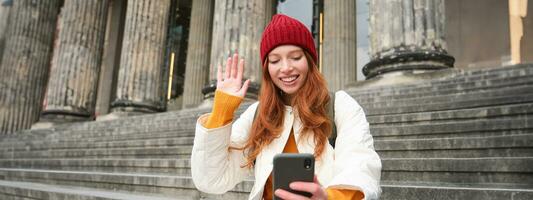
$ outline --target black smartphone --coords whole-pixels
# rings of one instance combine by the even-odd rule
[[[275,190],[280,188],[293,193],[302,195],[307,197],[311,197],[311,194],[306,192],[292,190],[289,188],[289,184],[296,181],[313,182],[314,174],[314,168],[315,160],[313,154],[307,154],[303,153],[299,154],[291,153],[285,153],[281,154],[277,154],[274,158],[273,163],[273,170],[272,174],[273,178],[273,200],[281,200],[274,195]]]

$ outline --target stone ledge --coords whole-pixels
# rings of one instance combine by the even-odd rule
[[[358,93],[358,91],[348,91],[358,102],[365,103],[382,100],[383,99],[390,100],[388,99],[398,100],[413,99],[417,98],[434,96],[435,94],[442,95],[448,95],[457,93],[470,92],[482,90],[489,91],[493,91],[508,87],[513,87],[523,85],[531,85],[532,83],[531,77],[522,76],[520,77],[513,77],[511,80],[507,77],[499,79],[489,80],[484,80],[461,83],[446,85],[433,85],[430,87],[413,88],[408,90],[401,87],[393,87],[396,89],[386,93],[370,95]]]
[[[500,200],[504,199],[523,200],[528,200],[533,199],[533,190],[529,189],[511,189],[503,187],[488,187],[485,185],[478,185],[474,184],[464,185],[454,184],[448,185],[441,183],[417,184],[397,182],[393,184],[385,182],[382,182],[382,188],[383,192],[380,199],[405,199],[414,200],[418,199],[422,200],[433,199],[457,199],[480,200]]]
[[[414,122],[441,122],[445,120],[456,121],[467,119],[484,118],[493,118],[502,116],[517,115],[533,113],[533,102],[527,103],[505,105],[497,105],[463,109],[457,110],[433,111],[413,113],[393,114],[389,114],[369,116],[367,118],[370,124],[374,125],[387,124],[392,124],[397,125],[401,123]]]
[[[48,140],[44,141],[40,140],[36,141],[16,142],[15,143],[3,144],[0,141],[0,152],[17,151],[31,151],[40,150],[63,149],[69,149],[112,148],[123,148],[146,147],[163,147],[186,146],[192,146],[194,137],[192,136],[187,136],[185,137],[152,138],[129,140],[123,140],[115,141],[111,139],[99,140],[88,139],[78,140],[80,139],[54,141]]]
[[[51,184],[68,185],[83,187],[88,187],[104,189],[111,189],[123,191],[131,191],[147,193],[157,193],[167,195],[177,195],[185,193],[197,193],[197,192],[190,176],[163,175],[132,173],[110,173],[96,172],[74,171],[43,170],[33,169],[16,169],[0,168],[0,176],[3,176],[5,180],[10,181],[38,182]],[[253,185],[253,180],[247,180],[239,184],[228,193],[240,193],[244,194],[249,192]]]
[[[45,151],[37,151],[15,152],[0,152],[0,158],[70,158],[173,158],[177,159],[189,157],[193,147],[169,147],[167,148],[119,148],[113,149],[109,148],[97,149],[55,150]]]
[[[12,168],[16,169],[19,168],[51,170],[82,171],[106,172],[139,173],[162,174],[169,174],[185,176],[190,176],[190,159],[0,159],[0,168]]]
[[[468,137],[446,138],[420,139],[406,139],[384,140],[379,140],[375,141],[375,149],[378,151],[387,151],[410,150],[455,150],[478,149],[492,149],[496,150],[499,149],[506,150],[514,148],[529,148],[533,150],[533,134],[525,134],[521,135],[492,136],[476,137]]]
[[[360,104],[368,113],[368,115],[402,113],[397,111],[400,108],[404,109],[407,108],[411,108],[406,112],[423,112],[454,109],[478,107],[482,106],[532,102],[533,96],[530,91],[533,91],[533,85],[528,85],[496,91],[486,91],[463,94],[460,93],[449,95],[436,96],[411,100],[405,100],[391,101],[376,103]]]
[[[468,136],[468,132],[498,131],[514,130],[519,129],[528,130],[533,129],[533,118],[523,117],[513,117],[494,119],[484,119],[464,120],[456,122],[438,123],[433,123],[397,126],[392,125],[390,126],[370,126],[370,131],[374,137],[399,136],[414,135],[418,135],[422,137],[425,135],[433,135],[438,134],[443,135],[455,133],[464,133],[464,136]]]
[[[379,96],[392,91],[398,91],[398,89],[409,90],[415,89],[418,91],[428,88],[438,87],[442,85],[447,85],[458,84],[466,82],[472,82],[484,80],[490,80],[496,78],[509,78],[525,76],[533,74],[533,69],[531,64],[519,64],[521,65],[507,66],[498,66],[491,68],[468,69],[462,70],[452,69],[436,71],[431,73],[417,74],[415,75],[418,79],[416,83],[395,85],[397,87],[392,87],[389,85],[378,87],[362,87],[362,85],[366,84],[365,81],[361,82],[355,82],[354,84],[348,85],[348,91],[356,91],[362,95],[369,96],[377,95]],[[400,91],[403,93],[406,91]]]
[[[526,176],[531,176],[530,180],[533,181],[533,157],[488,157],[484,158],[388,158],[382,159],[383,166],[382,171],[427,172],[464,172],[479,173],[483,172],[506,173],[521,173],[524,177],[525,181],[527,180]]]
[[[166,197],[158,196],[155,194],[148,196],[148,194],[138,194],[105,190],[100,190],[92,188],[81,187],[63,186],[28,182],[6,181],[0,180],[0,193],[6,198],[33,198],[40,199],[44,197],[57,200],[90,200],[119,199],[140,200],[144,200],[148,199],[153,200],[179,200],[192,199],[185,197],[181,198],[171,197]]]

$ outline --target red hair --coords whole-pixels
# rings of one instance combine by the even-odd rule
[[[296,109],[303,126],[300,139],[312,136],[314,137],[315,145],[314,157],[318,158],[324,150],[333,126],[327,116],[326,104],[330,101],[330,99],[325,80],[319,71],[310,54],[304,50],[304,53],[308,63],[309,68],[307,78],[302,86],[294,95],[290,103]],[[265,61],[263,68],[263,75],[259,98],[259,102],[257,116],[252,126],[250,135],[245,145],[242,149],[248,149],[247,162],[243,167],[252,167],[257,157],[261,151],[275,139],[279,137],[283,129],[283,125],[285,109],[281,90],[275,86],[269,74],[267,61]]]

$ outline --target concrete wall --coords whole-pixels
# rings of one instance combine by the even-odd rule
[[[449,53],[456,58],[455,67],[460,68],[479,66],[494,66],[507,63],[510,59],[509,13],[507,0],[446,0],[446,39],[448,46]]]
[[[526,16],[523,20],[523,26],[524,30],[523,35],[521,42],[521,52],[522,62],[524,62],[533,63],[533,0],[529,0],[531,1],[528,1],[527,15]]]

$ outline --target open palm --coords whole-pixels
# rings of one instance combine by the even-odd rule
[[[244,70],[244,60],[239,58],[238,54],[236,52],[233,56],[228,58],[226,64],[226,69],[223,75],[222,72],[221,65],[218,65],[217,74],[217,89],[228,94],[241,97],[244,97],[249,86],[250,80],[246,80],[243,84],[242,81]]]

